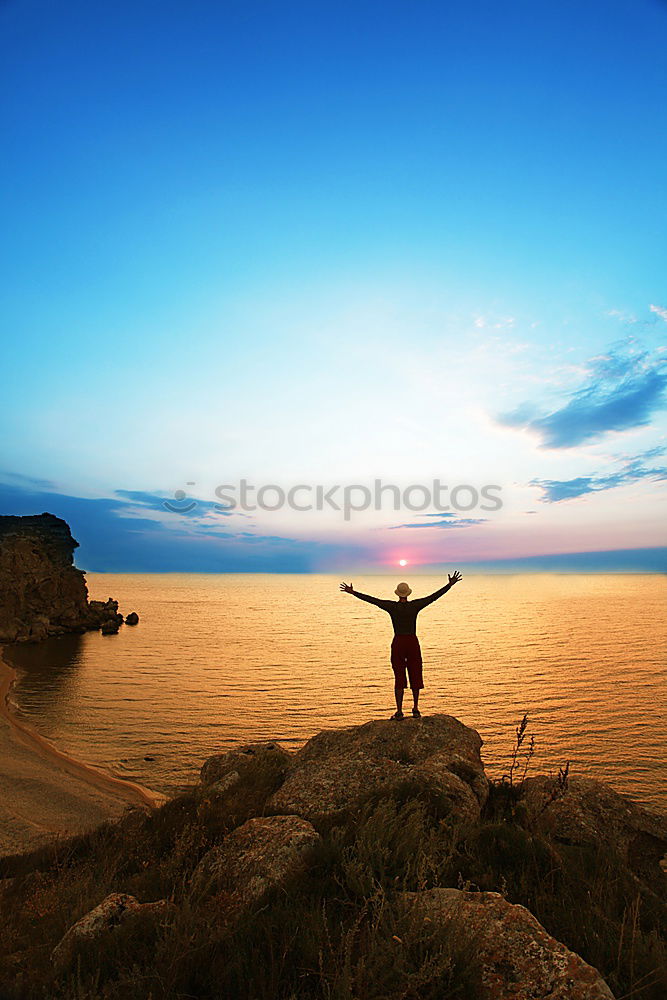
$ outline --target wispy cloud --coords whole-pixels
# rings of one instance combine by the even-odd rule
[[[496,329],[512,329],[516,322],[516,317],[512,316],[494,317],[479,315],[474,316],[474,326],[479,329],[487,328]]]
[[[646,459],[666,453],[664,448],[654,448],[625,463],[617,472],[602,476],[577,477],[569,480],[532,480],[529,485],[541,487],[542,491],[541,501],[545,503],[556,503],[615,488],[642,480],[657,481],[667,481],[667,466],[650,467],[643,464]]]
[[[632,313],[623,310],[615,309],[606,310],[606,315],[612,318],[617,319],[621,322],[632,326],[638,322],[638,318]]]
[[[0,512],[23,515],[48,511],[66,520],[79,544],[77,563],[88,571],[116,572],[313,572],[332,564],[353,565],[372,561],[372,552],[362,546],[230,530],[228,521],[221,529],[213,520],[199,522],[163,511],[166,517],[159,516],[160,497],[150,492],[117,490],[113,498],[95,498],[79,497],[0,481]]]
[[[661,318],[667,323],[667,308],[662,307],[652,304],[650,306],[650,310]]]
[[[451,513],[438,512],[418,515],[419,517],[438,519],[433,521],[413,522],[390,526],[389,530],[404,528],[449,528],[468,527],[484,523],[489,519],[483,518],[463,518]]]
[[[17,483],[27,490],[33,489],[37,491],[46,489],[51,490],[57,490],[56,486],[52,481],[25,475],[5,470],[0,470],[0,481],[8,481]]]
[[[554,449],[569,448],[593,441],[612,431],[621,431],[648,425],[654,413],[665,406],[665,390],[667,386],[667,359],[656,352],[615,349],[590,360],[587,366],[587,380],[559,407],[546,415],[532,404],[527,403],[497,418],[499,425],[534,432],[541,438],[541,447]]]
[[[169,495],[155,491],[134,491],[119,489],[114,491],[114,495],[141,508],[147,508],[157,512],[164,513],[168,512],[185,516],[189,515],[194,518],[201,518],[204,514],[213,512],[217,515],[229,516],[237,512],[226,508],[218,502],[191,498],[181,490]]]

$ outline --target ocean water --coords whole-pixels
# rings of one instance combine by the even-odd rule
[[[172,793],[194,780],[203,761],[210,755],[248,741],[274,739],[293,750],[322,728],[347,726],[389,716],[394,708],[389,649],[392,633],[389,615],[338,590],[339,578],[327,575],[87,574],[91,598],[118,597],[122,613],[138,611],[141,623],[108,638],[98,633],[54,638],[35,646],[6,647],[6,657],[20,672],[12,696],[22,717],[71,755],[162,792]],[[527,774],[554,773],[569,760],[571,773],[598,777],[647,805],[667,808],[665,761],[667,742],[667,578],[653,575],[471,575],[419,615],[418,628],[424,659],[423,714],[449,713],[480,732],[488,774],[506,773],[517,724],[526,711],[536,747]],[[356,590],[390,598],[398,577],[377,575],[353,579]],[[415,597],[428,594],[446,582],[438,577],[408,575]]]

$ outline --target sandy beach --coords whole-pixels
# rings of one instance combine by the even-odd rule
[[[119,817],[129,805],[141,805],[154,808],[164,802],[164,796],[131,782],[116,778],[100,769],[69,757],[17,716],[10,701],[11,688],[17,673],[4,660],[0,649],[0,857],[36,848],[53,837],[74,835],[93,828],[105,820]]]

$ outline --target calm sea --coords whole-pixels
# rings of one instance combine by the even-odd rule
[[[207,756],[247,741],[274,739],[293,750],[322,728],[347,726],[389,716],[393,710],[393,679],[388,654],[392,631],[388,614],[338,591],[339,578],[326,575],[146,575],[88,574],[89,593],[94,598],[118,597],[122,612],[138,611],[141,623],[109,638],[97,633],[52,639],[37,646],[8,647],[6,656],[20,672],[13,694],[20,711],[41,733],[75,756],[169,794],[193,780]],[[489,774],[500,776],[506,769],[517,723],[526,711],[536,747],[529,773],[553,772],[570,760],[570,773],[599,777],[646,804],[667,807],[665,752],[667,745],[667,680],[666,577],[636,575],[541,575],[471,576],[419,615],[419,632],[424,658],[423,714],[448,713],[478,730],[484,741],[483,754]],[[377,575],[353,579],[356,590],[390,598],[398,577]],[[415,597],[430,593],[445,582],[440,578],[408,575]]]

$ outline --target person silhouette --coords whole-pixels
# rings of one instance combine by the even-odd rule
[[[397,709],[390,719],[399,720],[404,718],[402,707],[404,691],[407,686],[406,667],[413,698],[412,716],[418,718],[421,714],[418,707],[419,693],[423,686],[421,647],[416,633],[416,621],[418,613],[424,608],[440,598],[462,579],[461,573],[457,571],[448,576],[448,583],[427,597],[408,601],[408,596],[413,592],[406,582],[399,583],[395,590],[398,601],[380,599],[355,591],[352,584],[340,583],[340,590],[387,611],[391,617],[394,631],[391,647],[391,663],[395,679],[394,689]]]

